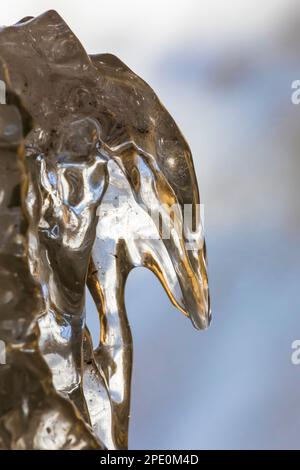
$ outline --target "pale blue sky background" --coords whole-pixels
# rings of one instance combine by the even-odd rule
[[[291,105],[291,82],[300,78],[300,2],[286,0],[260,1],[256,0],[116,1],[9,1],[2,7],[0,24],[10,24],[27,15],[35,15],[53,7],[62,15],[90,53],[109,52],[116,54],[152,86],[179,124],[192,149],[205,209],[205,221],[213,315],[212,327],[205,333],[195,331],[189,321],[172,307],[155,278],[145,270],[138,270],[130,276],[126,296],[128,311],[134,334],[135,354],[130,445],[131,449],[300,448],[300,367],[290,365],[291,341],[300,338],[300,303],[299,298],[300,260],[299,243],[300,107]],[[98,327],[90,309],[89,321],[96,336]]]

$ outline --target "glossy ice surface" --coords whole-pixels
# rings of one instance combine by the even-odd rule
[[[12,240],[12,232],[18,241],[13,246],[2,244],[0,270],[4,269],[6,256],[11,256],[7,263],[9,280],[1,283],[0,332],[7,345],[9,363],[0,370],[0,448],[98,448],[122,449],[127,447],[132,361],[132,339],[124,302],[125,282],[131,269],[142,265],[149,268],[160,280],[171,300],[201,330],[209,325],[210,313],[204,237],[198,215],[199,194],[190,150],[178,128],[150,87],[115,57],[107,54],[88,56],[79,41],[57,13],[51,11],[36,18],[26,18],[17,24],[0,30],[0,79],[6,82],[8,103],[16,106],[1,105],[0,113],[2,178],[1,223],[2,240]],[[101,325],[99,344],[95,351],[85,321],[85,290],[86,282],[97,307]],[[19,133],[15,143],[6,142],[5,129],[12,127]],[[23,189],[13,212],[10,203],[22,180]],[[25,385],[17,379],[20,369],[31,392],[29,401]],[[191,212],[192,227],[186,225],[184,219],[186,209]],[[15,300],[22,296],[22,310],[15,309]],[[12,171],[6,165],[7,158],[14,166]],[[20,269],[13,259],[23,260]],[[22,127],[26,133],[23,147]],[[22,284],[12,281],[15,275]],[[19,225],[15,225],[16,212]]]

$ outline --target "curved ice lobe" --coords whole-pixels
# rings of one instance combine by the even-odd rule
[[[38,284],[34,280],[30,270],[28,256],[28,247],[30,236],[30,225],[24,202],[28,177],[24,156],[23,126],[20,112],[14,105],[0,105],[0,192],[1,196],[0,211],[0,285],[0,338],[6,349],[5,364],[0,365],[0,449],[22,450],[27,449],[103,449],[102,443],[98,442],[71,404],[59,395],[53,387],[51,374],[38,348],[39,329],[38,324],[38,317],[43,309],[43,296]]]
[[[30,272],[42,294],[43,305],[39,317],[39,347],[51,371],[54,386],[59,395],[72,402],[79,416],[91,427],[107,448],[127,448],[132,360],[132,339],[124,302],[125,285],[128,274],[134,267],[145,266],[157,275],[174,305],[191,319],[196,328],[206,328],[210,321],[210,312],[205,247],[202,229],[198,216],[199,194],[190,150],[178,128],[151,88],[116,57],[106,54],[88,56],[76,37],[58,14],[51,11],[36,18],[27,17],[13,26],[0,30],[0,77],[21,100],[33,120],[32,127],[25,140],[25,151],[28,174],[27,194],[24,201],[31,228],[28,252]],[[85,325],[85,285],[87,281],[100,316],[101,334],[98,348],[93,352],[90,337]],[[192,227],[184,225],[185,207],[191,209]],[[164,236],[164,230],[172,220],[169,237]],[[136,224],[127,223],[129,214]],[[106,205],[113,205],[113,209],[105,212]]]
[[[170,215],[175,216],[174,229],[170,237],[163,237],[159,234],[169,255],[177,282],[180,286],[182,293],[180,300],[174,292],[166,277],[160,273],[166,269],[150,257],[133,264],[147,266],[159,277],[173,303],[189,317],[197,329],[206,328],[210,322],[210,309],[205,242],[199,214],[200,202],[198,187],[191,152],[185,140],[174,121],[150,87],[117,58],[108,54],[90,56],[93,62],[101,74],[109,79],[110,87],[110,106],[118,123],[105,128],[101,136],[111,158],[120,166],[131,188],[132,194],[139,205],[156,220],[159,216],[164,217],[163,224],[170,225]],[[192,224],[185,226],[184,215],[191,209]]]

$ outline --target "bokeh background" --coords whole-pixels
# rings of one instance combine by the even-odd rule
[[[201,333],[194,330],[190,322],[174,309],[154,276],[144,269],[134,271],[129,278],[126,295],[127,308],[133,330],[135,352],[130,439],[131,449],[197,449],[300,448],[300,367],[291,364],[291,342],[300,338],[300,252],[299,247],[300,107],[291,103],[291,82],[300,78],[300,5],[298,0],[175,0],[109,0],[70,1],[66,0],[10,0],[1,4],[0,24],[11,24],[28,15],[37,15],[53,7],[61,14],[90,53],[109,52],[117,55],[152,86],[180,126],[192,149],[205,211],[205,228],[208,252],[213,321],[210,330]],[[88,320],[96,340],[99,328],[93,308],[89,301]]]

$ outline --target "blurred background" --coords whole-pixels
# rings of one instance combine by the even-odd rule
[[[299,247],[300,107],[291,103],[292,82],[300,78],[300,5],[298,0],[184,0],[139,0],[81,1],[11,0],[2,7],[0,24],[11,24],[28,15],[35,16],[49,9],[57,9],[90,53],[112,52],[152,86],[175,119],[191,146],[205,210],[205,230],[207,242],[213,321],[208,332],[196,332],[189,321],[172,306],[155,277],[144,269],[135,270],[129,277],[126,295],[126,303],[133,331],[135,352],[130,439],[130,449],[231,449],[300,448],[300,367],[291,364],[291,343],[300,337],[300,252]],[[99,328],[92,305],[89,300],[88,320],[96,339]]]

